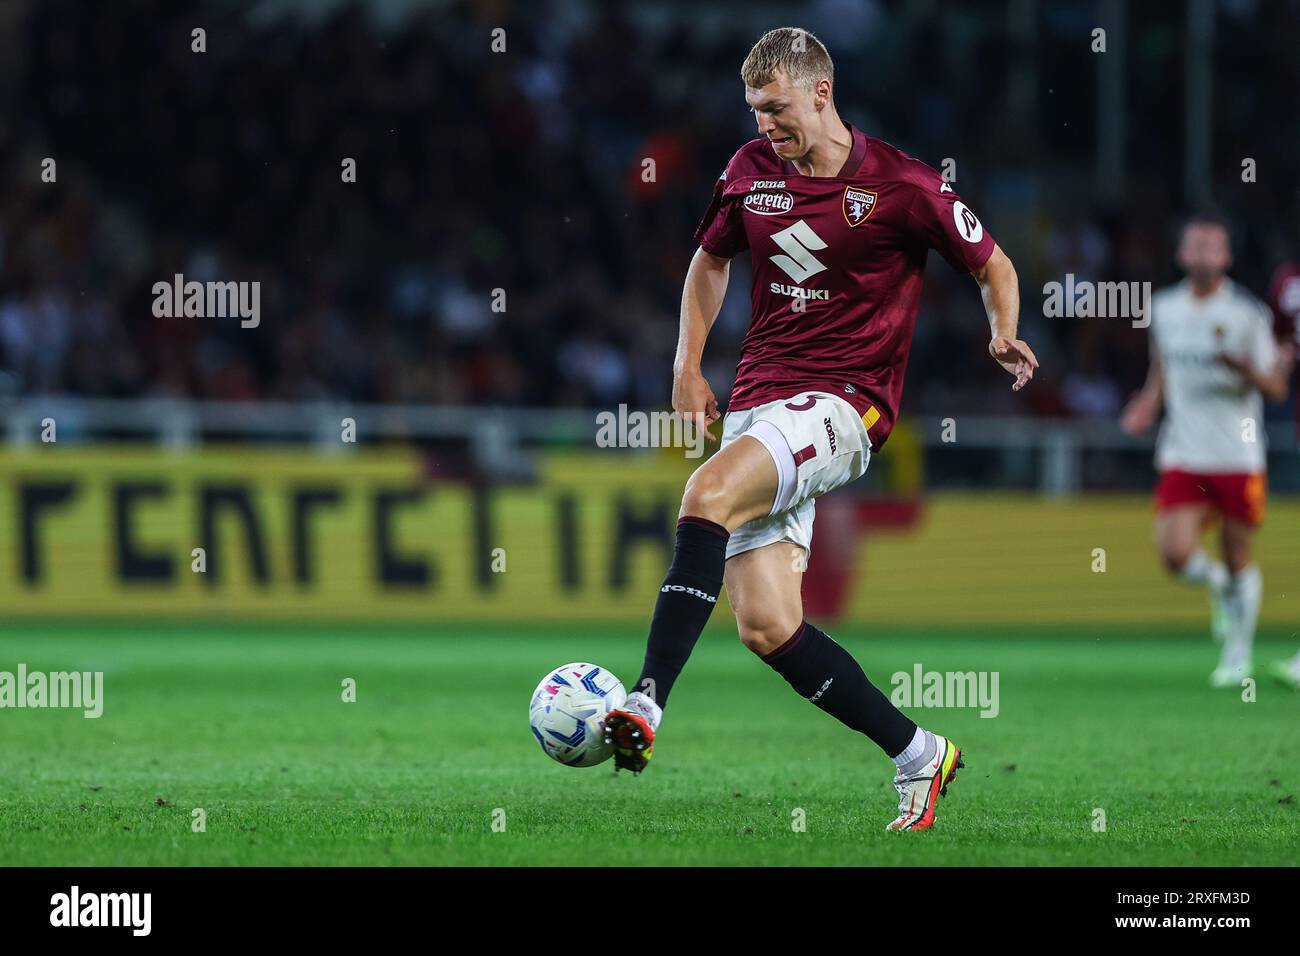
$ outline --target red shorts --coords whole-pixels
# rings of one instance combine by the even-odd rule
[[[1266,496],[1266,476],[1264,472],[1254,473],[1208,474],[1175,470],[1162,471],[1156,489],[1156,506],[1158,511],[1189,504],[1208,505],[1223,515],[1254,525],[1259,525],[1262,520]]]

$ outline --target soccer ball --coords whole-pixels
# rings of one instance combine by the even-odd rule
[[[536,687],[529,706],[530,727],[542,749],[548,756],[568,766],[589,767],[608,760],[614,749],[603,741],[603,723],[605,716],[625,702],[627,695],[623,684],[609,671],[590,663],[570,663],[551,671]]]

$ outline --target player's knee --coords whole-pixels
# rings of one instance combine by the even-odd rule
[[[1166,544],[1161,546],[1161,557],[1167,571],[1174,576],[1180,574],[1193,554],[1194,549],[1183,546]]]
[[[738,620],[739,636],[745,647],[758,656],[764,656],[775,651],[788,641],[798,628],[799,622],[790,623],[774,617],[751,620]]]
[[[685,516],[701,517],[721,525],[726,526],[731,514],[727,481],[713,469],[702,468],[697,470],[688,481],[683,496],[680,515]]]

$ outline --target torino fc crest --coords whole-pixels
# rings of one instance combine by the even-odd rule
[[[850,227],[855,227],[869,218],[875,207],[877,196],[876,192],[864,190],[849,186],[845,190],[843,201],[843,211],[845,219]]]

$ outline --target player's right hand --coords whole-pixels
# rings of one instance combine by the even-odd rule
[[[1139,392],[1130,401],[1121,414],[1120,423],[1122,430],[1133,437],[1140,437],[1150,430],[1154,425],[1158,416],[1156,405],[1145,392]]]
[[[708,430],[708,426],[720,418],[715,396],[707,381],[698,369],[684,369],[675,373],[673,385],[673,409],[687,420],[694,423],[701,428],[708,441],[716,441],[720,440]]]

